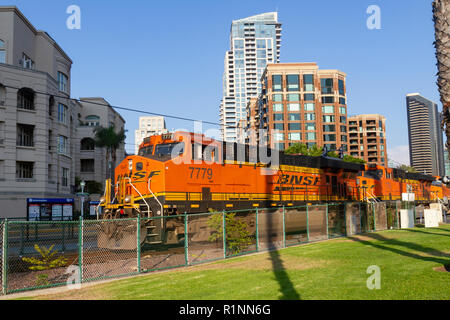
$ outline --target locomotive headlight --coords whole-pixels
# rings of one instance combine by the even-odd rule
[[[99,200],[100,204],[104,204],[106,201],[105,197],[103,195],[102,198],[101,196]]]
[[[449,184],[450,182],[450,178],[449,180],[448,176],[444,176],[442,180],[444,184]]]
[[[128,161],[128,166],[130,171],[132,171],[133,165],[133,161],[134,160],[130,159]]]
[[[127,204],[131,203],[132,198],[131,195],[126,195],[124,199],[124,203],[128,203]]]

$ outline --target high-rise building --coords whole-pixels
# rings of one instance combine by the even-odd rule
[[[416,170],[422,173],[431,174],[441,176],[445,175],[443,148],[443,136],[441,128],[441,116],[438,110],[437,104],[425,98],[418,93],[411,93],[406,96],[409,141],[410,163]]]
[[[259,118],[260,129],[267,129],[269,147],[283,150],[295,143],[302,143],[308,146],[317,145],[321,147],[325,147],[329,150],[337,150],[342,147],[346,153],[348,145],[345,73],[337,70],[322,70],[314,63],[280,63],[276,64],[268,64],[262,78],[262,92],[258,100]]]
[[[364,160],[369,164],[376,164],[386,166],[388,162],[387,158],[386,139],[385,117],[378,114],[364,114],[362,115],[349,116],[348,120],[349,124],[349,151],[350,155]]]
[[[238,20],[233,21],[231,26],[230,43],[230,50],[226,51],[224,62],[223,87],[223,96],[220,106],[220,120],[223,139],[226,141],[237,141],[238,122],[246,117],[246,109],[247,103],[251,97],[257,97],[261,89],[260,79],[265,68],[268,63],[278,63],[280,59],[281,35],[281,25],[278,21],[277,11],[253,16]]]
[[[144,116],[139,118],[139,128],[135,132],[135,154],[138,154],[139,145],[143,142],[144,138],[154,135],[158,135],[160,134],[167,133],[166,125],[165,120],[163,116]]]

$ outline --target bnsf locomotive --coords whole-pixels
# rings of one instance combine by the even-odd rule
[[[263,152],[256,147],[213,140],[200,134],[185,132],[157,135],[146,138],[139,148],[139,154],[126,157],[116,168],[114,186],[108,179],[101,203],[104,219],[111,219],[141,216],[152,217],[204,212],[211,210],[225,210],[295,206],[312,203],[383,200],[400,200],[403,192],[414,192],[416,202],[426,203],[450,196],[450,191],[437,177],[416,173],[408,173],[401,170],[374,165],[367,165],[345,162],[337,158],[296,155],[288,155],[272,149]]]

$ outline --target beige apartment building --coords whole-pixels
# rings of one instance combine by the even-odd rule
[[[303,143],[309,146],[316,145],[332,150],[337,150],[342,147],[345,153],[348,149],[347,115],[346,94],[346,74],[338,70],[320,70],[316,63],[280,63],[276,64],[268,64],[261,79],[262,83],[262,92],[258,99],[257,105],[252,108],[259,111],[256,120],[259,124],[259,128],[267,130],[269,147],[283,150],[295,143]]]
[[[143,116],[139,118],[139,128],[135,132],[135,154],[138,154],[139,147],[142,143],[145,138],[150,136],[155,135],[163,134],[168,132],[166,125],[165,120],[163,116]]]
[[[37,30],[17,8],[9,6],[0,8],[0,217],[26,217],[26,198],[65,198],[72,197],[76,189],[74,177],[79,176],[83,179],[95,179],[101,182],[105,179],[101,170],[97,170],[104,160],[104,151],[92,154],[92,150],[81,150],[81,145],[85,146],[86,138],[93,138],[92,126],[83,124],[97,122],[101,124],[112,122],[123,128],[124,121],[108,106],[91,108],[85,103],[78,103],[70,98],[72,60],[46,32]],[[89,122],[94,115],[100,119]],[[89,172],[80,172],[87,168]],[[82,159],[91,159],[90,162]]]
[[[386,120],[384,116],[377,114],[362,114],[348,117],[349,125],[349,137],[350,155],[364,160],[369,164],[376,164],[384,166],[388,164],[386,144],[386,129],[385,122]]]

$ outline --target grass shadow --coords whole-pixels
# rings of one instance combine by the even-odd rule
[[[403,229],[408,232],[419,233],[430,235],[442,236],[446,237],[450,237],[450,234],[445,234],[429,232],[424,231],[420,230],[410,229]],[[435,229],[440,229],[438,228],[432,228]],[[442,229],[440,230],[444,230],[446,229]]]

